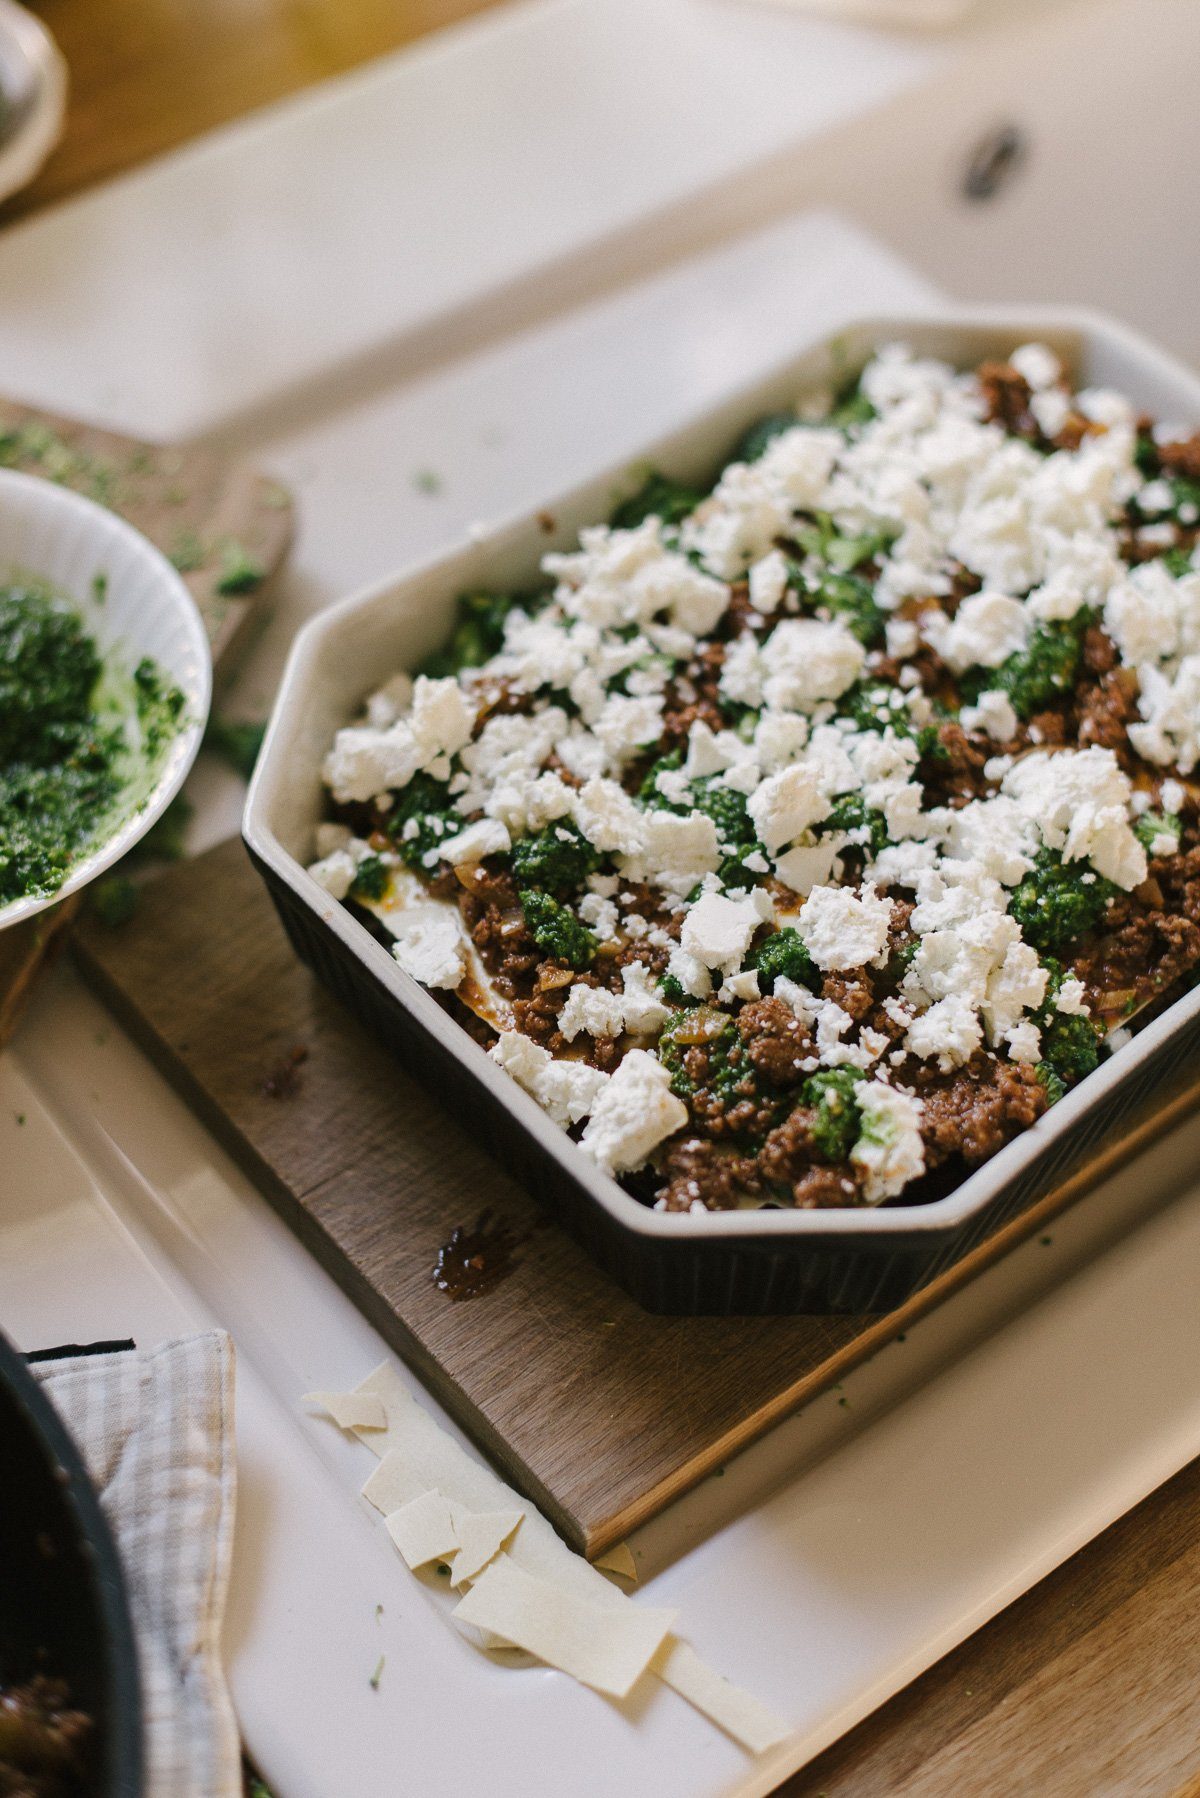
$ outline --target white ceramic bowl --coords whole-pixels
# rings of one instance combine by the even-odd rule
[[[119,860],[152,826],[181,787],[197,753],[207,719],[211,695],[211,659],[207,637],[195,601],[169,561],[131,525],[95,503],[49,481],[10,471],[0,471],[0,586],[20,577],[42,580],[77,609],[107,665],[129,673],[148,656],[183,693],[186,701],[179,729],[163,755],[152,787],[124,813],[118,808],[113,826],[52,895],[15,900],[0,908],[0,930],[16,924],[80,889]],[[94,584],[97,576],[107,577],[103,602],[98,599]]]

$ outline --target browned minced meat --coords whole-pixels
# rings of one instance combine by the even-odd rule
[[[1027,381],[1011,364],[997,361],[984,361],[977,370],[985,405],[985,415],[989,422],[998,422],[1009,432],[1032,441],[1041,440],[1040,430],[1030,410],[1032,391]]]
[[[1078,702],[1078,738],[1081,745],[1097,745],[1112,749],[1126,760],[1128,754],[1127,727],[1137,716],[1137,680],[1128,670],[1114,669],[1101,676],[1097,684],[1081,691]]]
[[[1047,1093],[1030,1065],[1001,1060],[979,1051],[963,1067],[943,1074],[934,1063],[921,1063],[907,1076],[924,1103],[920,1133],[925,1141],[927,1166],[931,1168],[957,1154],[970,1163],[983,1161],[1038,1118],[1047,1109]]]
[[[750,603],[748,582],[742,581],[731,585],[729,602],[721,622],[722,628],[731,639],[749,630],[757,633],[764,629],[768,621]]]
[[[812,1166],[795,1180],[792,1190],[792,1205],[798,1209],[814,1209],[840,1207],[857,1204],[859,1196],[859,1185],[848,1170],[825,1166]]]
[[[661,1170],[665,1182],[659,1193],[664,1209],[673,1212],[687,1211],[698,1198],[709,1210],[731,1210],[744,1198],[755,1194],[759,1187],[755,1160],[733,1148],[693,1134],[669,1142],[663,1155]]]
[[[862,968],[851,973],[837,972],[827,974],[822,983],[822,997],[837,1004],[857,1023],[861,1023],[871,1012],[875,1003],[875,995],[871,978],[867,968]]]
[[[800,1022],[791,1006],[774,997],[767,997],[744,1004],[737,1017],[737,1029],[744,1045],[746,1055],[756,1074],[778,1088],[794,1087],[807,1076],[801,1064],[813,1054],[813,1044],[807,1028]]]
[[[811,1107],[798,1106],[768,1135],[756,1159],[756,1166],[761,1178],[771,1189],[789,1191],[793,1205],[804,1208],[854,1203],[858,1194],[856,1170],[851,1166],[831,1167],[825,1161],[813,1139],[812,1132],[815,1114]]]
[[[984,735],[967,732],[960,723],[951,719],[938,726],[938,739],[946,757],[932,765],[926,785],[927,800],[940,796],[944,799],[966,801],[983,796],[991,790],[983,770],[988,759],[996,753],[996,745]]]
[[[543,958],[527,928],[516,885],[510,873],[484,861],[472,870],[470,887],[460,887],[459,905],[467,928],[501,994],[510,999],[521,993],[528,994],[532,975]]]
[[[1115,668],[1119,659],[1116,646],[1105,630],[1097,625],[1091,625],[1085,631],[1082,642],[1081,665],[1084,670],[1100,677]]]
[[[1181,910],[1137,909],[1137,901],[1116,900],[1113,910],[1117,915],[1115,926],[1092,938],[1072,959],[1072,969],[1088,988],[1090,996],[1127,995],[1129,1008],[1134,1010],[1168,989],[1181,976],[1200,964],[1200,881],[1188,881],[1179,895]]]
[[[515,1027],[555,1055],[571,1055],[605,1071],[611,1071],[621,1058],[620,1039],[610,1036],[593,1037],[589,1032],[581,1032],[570,1044],[561,1034],[557,1021],[571,987],[579,985],[597,987],[605,984],[599,968],[582,975],[557,960],[547,958],[538,965],[531,994],[513,999]]]
[[[1200,432],[1187,438],[1156,445],[1160,462],[1164,470],[1200,482]]]
[[[742,1138],[760,1135],[766,1130],[777,1110],[777,1098],[757,1092],[753,1069],[744,1045],[739,1042],[728,1051],[728,1063],[736,1072],[740,1066],[745,1068],[745,1077],[735,1084],[731,1100],[711,1083],[715,1072],[709,1047],[703,1043],[686,1047],[681,1058],[683,1071],[691,1091],[691,1110],[697,1126],[703,1133],[716,1138]]]
[[[1033,715],[1028,721],[1026,729],[1026,736],[1030,744],[1041,747],[1054,747],[1064,745],[1068,739],[1068,724],[1062,713],[1050,709]]]
[[[475,736],[491,718],[499,715],[528,713],[533,709],[534,693],[517,688],[507,677],[482,676],[471,682],[471,690],[478,703],[478,709],[473,729]]]
[[[704,645],[682,673],[669,683],[664,699],[663,732],[656,754],[660,755],[685,745],[693,723],[701,720],[716,732],[725,728],[726,720],[720,704],[719,681],[726,649],[721,642],[711,642]]]

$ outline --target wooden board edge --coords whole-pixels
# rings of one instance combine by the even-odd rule
[[[372,1326],[418,1376],[429,1391],[491,1459],[547,1517],[573,1549],[592,1556],[621,1538],[619,1531],[594,1546],[586,1523],[565,1507],[521,1459],[458,1384],[445,1371],[389,1305],[239,1131],[231,1129],[227,1119],[192,1074],[185,1061],[160,1036],[78,935],[71,938],[72,958],[88,985],[225,1151]]]
[[[593,1559],[655,1516],[832,1386],[1087,1194],[1200,1107],[1200,1076],[1089,1160],[1035,1204],[995,1232],[895,1310],[880,1315],[815,1371],[801,1376],[626,1505],[605,1514],[569,1509],[552,1494],[353,1264],[208,1095],[185,1062],[163,1039],[81,938],[74,937],[71,951],[86,981],[226,1151],[373,1326],[503,1472],[540,1507],[571,1547]]]
[[[585,1529],[588,1556],[593,1557],[632,1532],[767,1434],[770,1430],[827,1390],[964,1287],[1117,1172],[1147,1148],[1200,1109],[1200,1075],[1173,1098],[1096,1155],[1043,1198],[994,1233],[896,1309],[881,1316],[830,1358],[817,1373],[808,1374],[774,1397],[674,1475],[662,1481],[616,1515]]]

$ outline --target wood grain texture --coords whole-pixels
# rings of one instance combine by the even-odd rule
[[[1200,1467],[1197,1460],[780,1788],[787,1798],[1017,1798],[1194,1798],[1200,1791],[1200,1637],[1195,1596],[1200,1587]]]
[[[123,515],[177,564],[195,599],[208,633],[217,674],[226,677],[236,662],[237,650],[265,609],[270,579],[287,550],[294,524],[291,497],[277,483],[208,451],[148,444],[84,423],[46,414],[10,400],[0,400],[0,465],[55,480]],[[60,949],[84,897],[79,895],[0,933],[0,1048],[11,1039],[39,974]]]
[[[0,207],[0,224],[17,219],[176,146],[223,123],[484,9],[496,0],[253,0],[33,0],[32,8],[54,34],[70,67],[71,85],[64,138],[34,183]]]
[[[446,1116],[318,985],[295,957],[240,843],[231,841],[149,885],[133,922],[115,931],[86,920],[75,943],[84,973],[366,1314],[467,1428],[580,1549],[600,1552],[861,1361],[1127,1159],[1168,1121],[1200,1102],[1196,1071],[1152,1122],[1136,1123],[1083,1169],[894,1313],[882,1317],[664,1318],[642,1312],[470,1140],[469,1121]],[[495,1290],[457,1305],[431,1282],[434,1259],[456,1225],[471,1226],[485,1206],[521,1243],[515,1270]],[[266,1091],[297,1050],[306,1052],[289,1095]]]

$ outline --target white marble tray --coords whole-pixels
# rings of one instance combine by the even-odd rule
[[[217,1319],[238,1342],[241,1501],[228,1650],[236,1701],[250,1748],[284,1798],[454,1796],[486,1779],[496,1798],[645,1794],[698,1798],[762,1793],[1200,1450],[1200,1369],[1189,1343],[1200,1254],[1200,1192],[1183,1190],[1200,1138],[1192,1126],[988,1275],[846,1383],[843,1398],[822,1400],[649,1527],[636,1543],[651,1597],[678,1604],[698,1649],[793,1720],[796,1735],[768,1765],[756,1766],[666,1692],[639,1712],[607,1703],[550,1672],[510,1673],[487,1665],[448,1632],[355,1496],[366,1454],[301,1413],[299,1393],[355,1379],[384,1354],[379,1340],[67,972],[40,996],[16,1046],[0,1062],[0,1321],[23,1345],[131,1333],[146,1341]],[[438,365],[422,326],[461,297],[446,246],[426,237],[400,291],[391,263],[328,296],[296,295],[294,255],[335,251],[342,223],[327,196],[308,211],[303,170],[322,154],[329,115],[365,192],[358,230],[384,217],[377,154],[402,127],[388,109],[414,72],[465,106],[472,63],[498,31],[502,62],[513,48],[505,16],[253,123],[0,239],[0,341],[13,390],[147,432],[210,431],[250,447],[298,490],[302,530],[275,624],[246,673],[238,700],[251,713],[267,703],[288,634],[314,608],[619,455],[848,312],[931,303],[928,284],[832,216],[795,218],[700,261],[505,338],[500,321],[546,308],[546,282],[518,275],[611,235],[615,206],[630,231],[669,175],[676,199],[714,179],[709,162],[680,154],[649,179],[640,120],[577,190],[565,231],[551,244],[530,220],[480,263],[474,297],[485,347]],[[845,115],[875,83],[913,80],[918,66],[890,40],[789,19],[787,29],[840,65]],[[708,46],[698,64],[676,61],[678,118],[694,130],[714,50],[740,9],[705,0],[648,0],[646,15]],[[541,30],[614,80],[624,72],[580,26],[576,0],[515,10],[513,31]],[[200,842],[235,824],[241,790],[212,767],[198,781]],[[736,125],[725,143],[729,171],[761,155],[758,125]],[[745,38],[755,56],[778,55],[783,15],[764,13]],[[795,141],[786,101],[799,64],[768,91],[777,140]],[[258,270],[268,284],[243,305],[224,277]],[[602,116],[607,95],[581,77],[579,115]],[[222,278],[195,280],[195,245],[211,250]],[[485,193],[461,228],[486,247]],[[503,280],[521,301],[510,314],[483,305]],[[381,1651],[388,1657],[378,1693],[367,1682]]]

